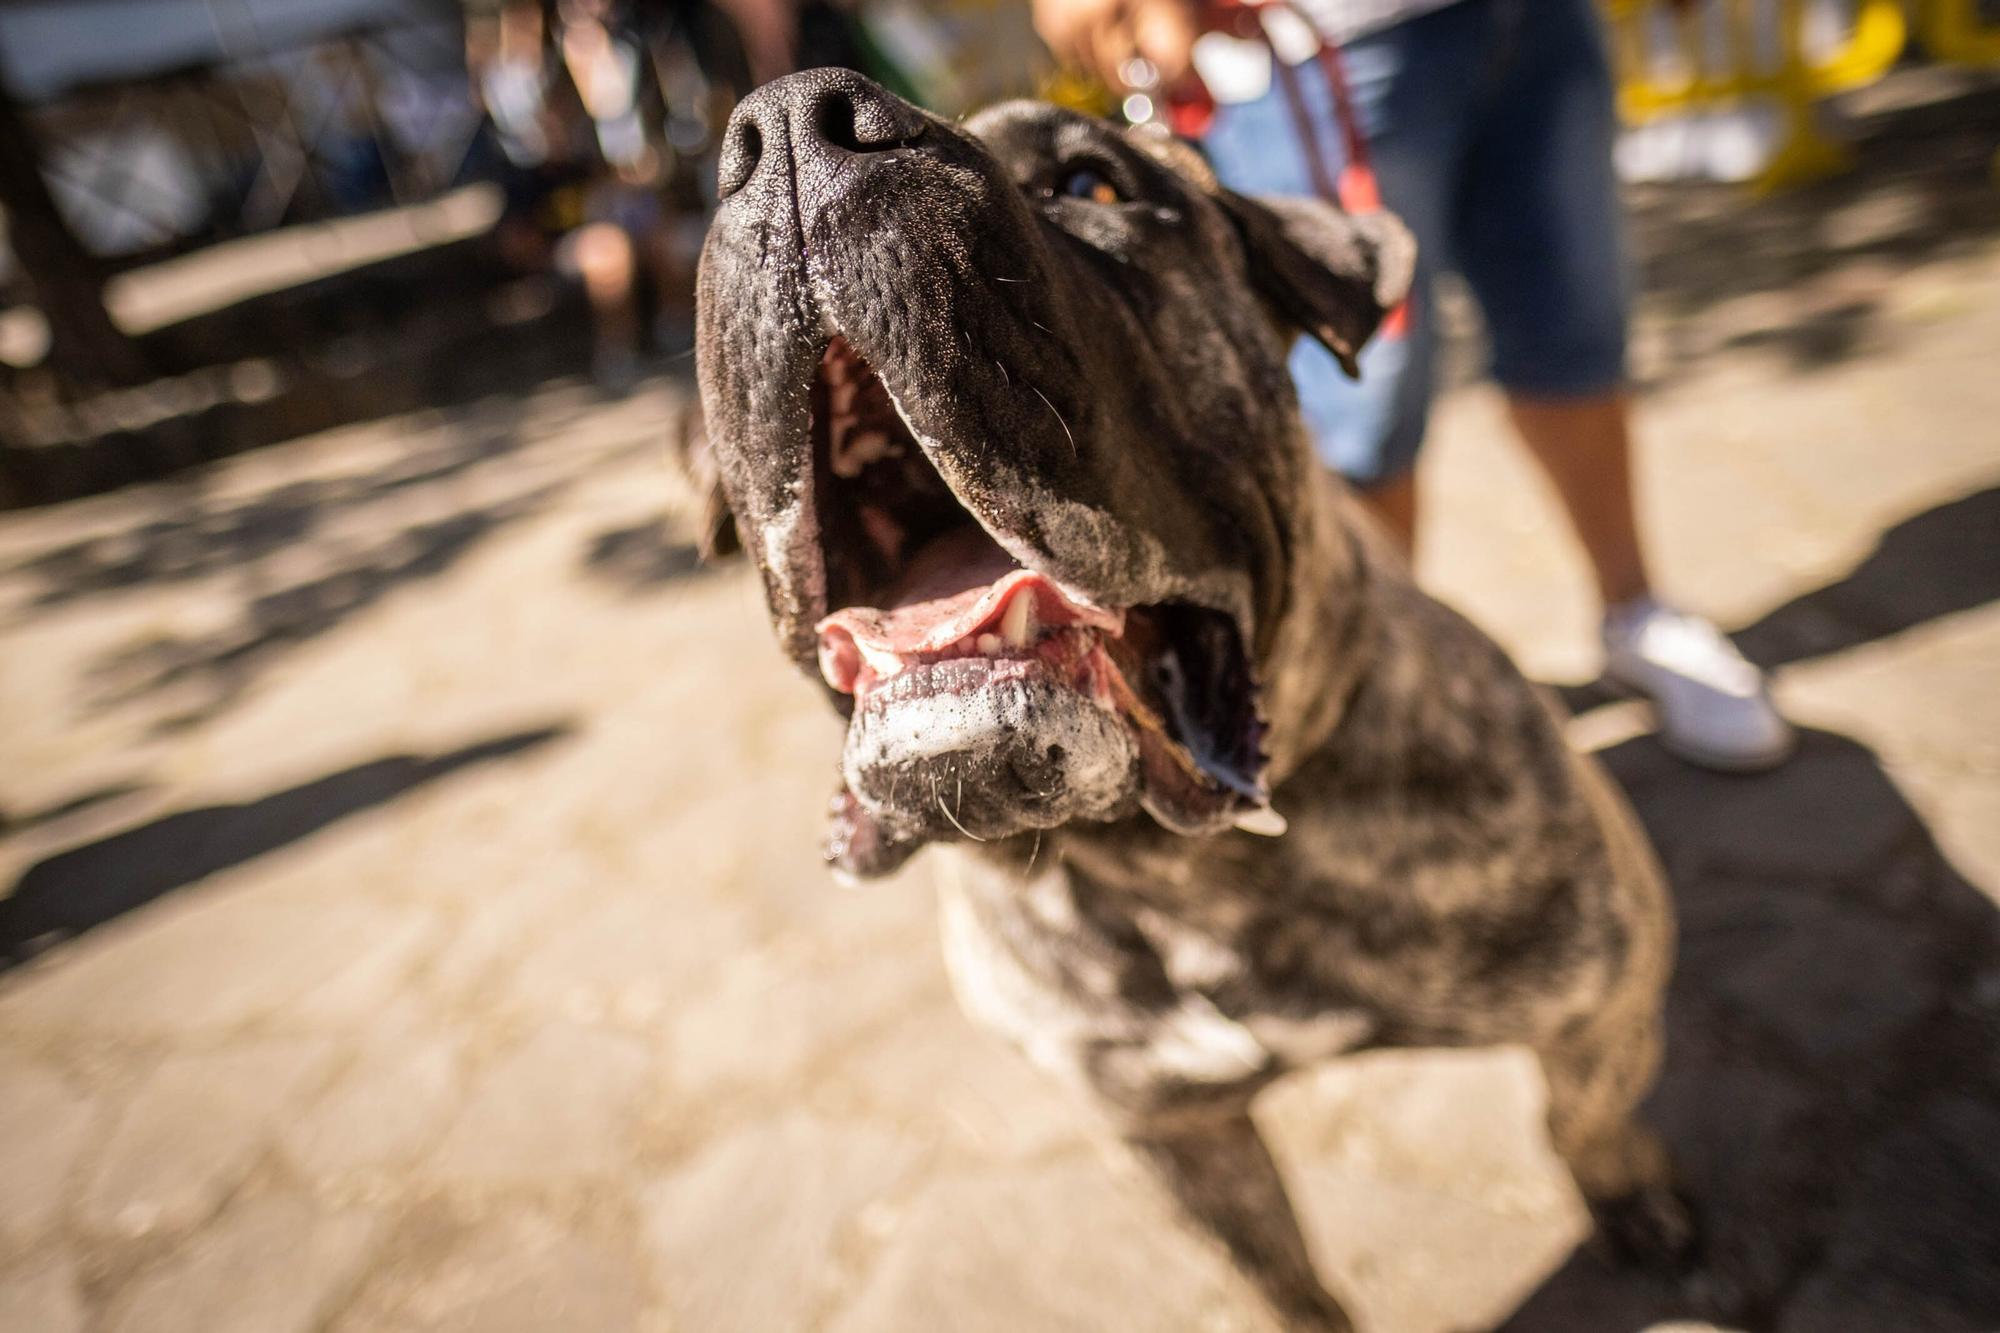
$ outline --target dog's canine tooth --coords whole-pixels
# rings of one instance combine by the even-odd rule
[[[1016,594],[1010,601],[1002,617],[1001,626],[1001,636],[1006,646],[1016,648],[1025,648],[1032,642],[1036,627],[1032,593]]]
[[[1237,816],[1233,827],[1246,832],[1265,837],[1280,837],[1286,833],[1289,825],[1283,815],[1268,805],[1243,812]]]

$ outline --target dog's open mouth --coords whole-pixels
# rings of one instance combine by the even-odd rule
[[[847,758],[849,809],[836,808],[836,860],[848,842],[874,844],[957,833],[981,839],[1080,818],[1118,818],[1136,802],[1176,832],[1203,832],[1230,825],[1273,831],[1263,779],[1262,724],[1242,637],[1231,616],[1185,603],[1115,607],[1049,572],[1025,567],[992,536],[938,473],[881,380],[843,339],[835,338],[824,352],[812,389],[813,453],[829,612],[817,625],[819,669],[831,688],[855,701]],[[838,828],[842,818],[872,822],[862,834]],[[933,807],[948,829],[924,823]],[[875,869],[856,853],[850,869]],[[996,798],[995,775],[1009,790]]]

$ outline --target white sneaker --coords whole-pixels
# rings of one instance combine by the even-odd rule
[[[1771,768],[1790,756],[1795,734],[1772,705],[1763,676],[1711,622],[1667,607],[1647,596],[1609,609],[1603,625],[1606,679],[1651,698],[1659,718],[1659,739],[1666,749],[1689,762],[1722,771],[1749,772]]]

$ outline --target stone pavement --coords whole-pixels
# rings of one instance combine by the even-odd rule
[[[925,866],[857,893],[834,888],[813,855],[838,734],[821,700],[772,653],[751,579],[695,569],[660,446],[684,395],[664,382],[615,404],[566,384],[291,442],[176,481],[0,520],[0,929],[15,965],[0,980],[0,1330],[44,1331],[823,1330],[1262,1330],[1227,1271],[1176,1231],[1093,1141],[1083,1110],[956,1014],[940,972]],[[1709,1286],[1745,1303],[1745,1327],[1792,1332],[2000,1327],[2000,245],[1990,187],[1938,136],[1873,152],[1858,182],[1751,210],[1698,190],[1645,200],[1650,297],[1641,333],[1645,506],[1667,592],[1739,628],[1806,734],[1800,758],[1774,776],[1724,779],[1689,771],[1657,750],[1644,708],[1572,688],[1578,742],[1598,748],[1649,824],[1677,886],[1683,933],[1667,1070],[1651,1109],[1679,1153],[1716,1260]],[[1684,1297],[1590,1257],[1579,1203],[1543,1137],[1539,1075],[1519,1051],[1372,1056],[1283,1085],[1263,1109],[1324,1265],[1376,1333],[1507,1327],[1585,1333],[1700,1327]],[[1422,571],[1545,679],[1589,678],[1592,614],[1580,566],[1484,388],[1450,397],[1426,474],[1437,518]]]

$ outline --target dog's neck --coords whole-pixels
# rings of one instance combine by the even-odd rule
[[[1381,581],[1407,578],[1401,557],[1345,484],[1313,462],[1294,529],[1285,611],[1263,671],[1269,782],[1273,789],[1330,740],[1371,657]]]

